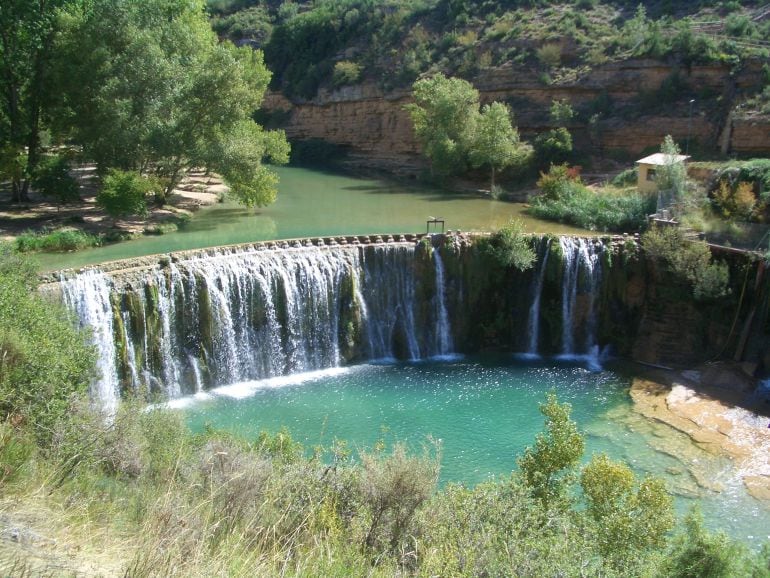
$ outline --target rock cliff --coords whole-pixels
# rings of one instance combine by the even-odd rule
[[[527,139],[550,127],[548,110],[553,99],[566,99],[579,114],[570,127],[578,147],[594,154],[632,157],[658,147],[666,133],[683,142],[690,134],[691,142],[700,149],[747,155],[770,155],[770,118],[729,115],[730,111],[744,98],[759,89],[759,63],[750,63],[736,73],[727,64],[694,65],[688,68],[650,59],[641,59],[606,64],[573,78],[556,78],[549,84],[545,84],[542,71],[504,66],[487,70],[474,80],[484,102],[500,100],[510,104],[523,137]],[[319,139],[347,148],[353,162],[388,170],[410,171],[420,166],[419,147],[413,135],[411,121],[403,106],[410,101],[409,91],[385,92],[373,83],[320,92],[313,100],[292,102],[278,93],[269,94],[264,104],[268,111],[282,113],[288,138],[296,140]],[[694,98],[692,119],[689,114],[689,100]]]

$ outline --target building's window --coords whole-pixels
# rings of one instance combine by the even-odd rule
[[[656,170],[651,168],[650,167],[647,171],[646,176],[646,180],[649,181],[655,181],[656,179]]]

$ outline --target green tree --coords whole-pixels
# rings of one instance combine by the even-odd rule
[[[102,208],[114,219],[134,215],[144,216],[147,211],[147,195],[153,190],[155,183],[133,171],[123,171],[114,169],[105,177],[102,188],[96,198],[97,205]]]
[[[531,154],[532,150],[529,145],[520,141],[518,130],[512,126],[510,112],[506,104],[495,102],[483,107],[476,123],[476,130],[472,140],[470,151],[470,160],[473,167],[489,166],[491,170],[491,179],[490,190],[494,189],[496,172],[511,166],[524,164]]]
[[[13,202],[27,201],[31,177],[35,172],[40,156],[40,137],[44,107],[50,89],[51,59],[59,12],[62,7],[73,3],[66,0],[3,0],[0,5],[0,146],[4,151],[3,156],[13,158],[24,157],[23,162],[10,164],[2,162],[3,175],[11,180]]]
[[[60,205],[65,203],[79,199],[79,189],[77,181],[69,174],[69,164],[66,158],[59,156],[49,156],[40,161],[35,173],[33,180],[33,186],[42,194],[48,197],[54,197]]]
[[[671,136],[667,135],[661,145],[660,151],[665,157],[665,164],[659,166],[656,174],[656,178],[659,194],[666,199],[662,202],[667,206],[673,203],[680,203],[683,199],[686,190],[687,182],[687,177],[685,164],[679,159],[680,153],[680,149]]]
[[[570,419],[571,405],[567,403],[560,404],[555,393],[548,393],[545,403],[540,404],[540,411],[546,418],[546,431],[537,435],[534,448],[528,447],[517,461],[525,485],[531,489],[533,496],[540,500],[546,509],[552,506],[563,505],[568,487],[574,478],[574,470],[584,452],[585,441],[583,435],[578,431],[576,423]]]
[[[750,575],[746,570],[745,565],[747,558],[744,551],[737,543],[732,541],[722,532],[710,533],[703,526],[703,517],[699,510],[692,510],[684,520],[685,529],[674,538],[673,550],[669,553],[664,569],[665,575],[680,578],[726,578]]]
[[[661,479],[647,477],[637,486],[634,474],[626,464],[612,461],[605,454],[595,455],[583,469],[580,481],[587,505],[587,512],[595,523],[599,550],[610,559],[623,560],[630,554],[639,554],[665,545],[665,535],[674,526],[673,501]]]
[[[433,171],[441,176],[459,172],[466,169],[469,145],[472,141],[478,119],[479,93],[469,82],[458,78],[448,78],[440,73],[431,77],[418,80],[413,87],[414,103],[406,106],[412,118],[416,137],[422,146],[426,156],[431,159]]]
[[[287,162],[289,149],[282,132],[265,132],[250,118],[261,102],[270,77],[261,52],[219,41],[207,22],[201,0],[152,0],[140,3],[111,0],[95,0],[87,11],[70,11],[65,18],[57,52],[58,81],[62,89],[59,114],[61,129],[70,131],[77,142],[83,145],[85,156],[95,159],[102,169],[116,168],[154,174],[162,180],[168,194],[191,167],[205,167],[221,173],[237,198],[250,205],[264,205],[274,200],[277,177],[262,165],[262,161]]]

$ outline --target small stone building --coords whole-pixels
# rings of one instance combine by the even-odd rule
[[[637,173],[637,186],[639,191],[643,193],[654,193],[658,191],[656,179],[657,172],[661,166],[682,162],[683,163],[691,157],[684,155],[669,155],[662,153],[656,153],[635,162],[638,166]]]

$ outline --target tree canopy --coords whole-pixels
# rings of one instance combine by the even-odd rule
[[[413,91],[414,103],[406,106],[412,118],[416,136],[423,148],[425,155],[431,159],[433,172],[441,176],[463,172],[469,166],[477,167],[488,166],[491,170],[491,185],[495,185],[495,173],[509,166],[525,162],[531,154],[531,147],[520,141],[517,129],[512,125],[510,110],[504,103],[494,102],[479,109],[479,92],[467,81],[457,78],[447,78],[442,73],[421,79],[414,83]]]
[[[102,173],[113,168],[157,176],[169,192],[189,168],[202,167],[220,172],[236,197],[247,205],[264,205],[274,200],[277,177],[261,164],[265,159],[278,164],[288,161],[288,145],[282,132],[265,132],[252,118],[271,79],[261,52],[219,41],[206,18],[203,0],[148,0],[144,1],[98,0],[87,2],[23,2],[18,0],[0,8],[0,28],[11,23],[3,34],[1,87],[5,96],[0,123],[5,173],[12,174],[21,194],[24,178],[34,173],[40,142],[35,134],[44,119],[56,137],[82,147],[84,157],[97,163]],[[17,160],[26,145],[29,159]],[[35,61],[44,69],[36,78]],[[30,119],[36,110],[35,126]]]

